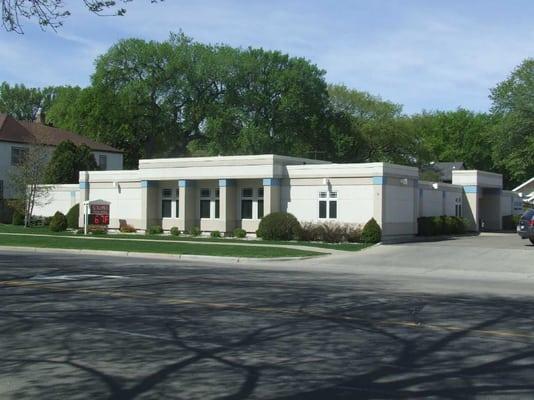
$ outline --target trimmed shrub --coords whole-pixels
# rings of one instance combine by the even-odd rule
[[[380,243],[381,239],[382,232],[380,227],[374,218],[372,218],[364,225],[361,235],[361,241],[364,243]]]
[[[79,222],[79,211],[80,207],[78,203],[70,209],[66,215],[67,220],[68,228],[74,229],[78,228]]]
[[[49,226],[52,219],[52,217],[44,217],[43,220],[43,226],[47,227]]]
[[[163,233],[163,230],[161,226],[157,225],[153,225],[148,228],[147,234],[152,235],[158,235]]]
[[[93,235],[106,235],[108,232],[108,230],[106,226],[98,225],[90,225],[88,228],[88,233],[92,234]]]
[[[15,210],[13,213],[12,220],[12,224],[15,225],[24,225],[24,215],[19,212]]]
[[[241,228],[235,228],[233,232],[233,236],[237,238],[245,238],[247,234],[245,230]]]
[[[220,231],[216,230],[211,232],[210,233],[210,237],[215,238],[221,238],[222,236]]]
[[[127,224],[122,224],[119,229],[121,233],[135,233],[137,232],[136,228],[131,225]]]
[[[55,213],[50,222],[49,227],[50,231],[58,232],[65,231],[68,227],[67,217],[59,211]]]
[[[181,233],[179,229],[177,228],[179,227],[172,227],[170,230],[170,234],[173,236],[179,236]]]
[[[200,236],[202,232],[199,226],[194,226],[190,228],[188,233],[192,236]]]
[[[265,240],[292,240],[300,237],[302,228],[297,219],[291,213],[276,212],[267,215],[261,219],[257,233],[259,237]]]

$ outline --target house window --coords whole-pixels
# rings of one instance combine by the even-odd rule
[[[253,217],[253,192],[252,188],[243,188],[241,194],[241,218],[244,219],[252,219]]]
[[[28,149],[23,147],[17,147],[13,146],[11,149],[11,165],[16,166],[18,166],[22,164],[25,160],[28,154]]]
[[[162,214],[162,218],[172,218],[172,189],[162,189],[162,208],[161,206]]]
[[[211,193],[210,189],[207,189],[203,188],[205,189],[200,189],[200,218],[211,218],[210,207],[211,209],[211,201],[210,197]]]
[[[217,189],[215,191],[215,218],[218,219],[220,218],[220,191],[221,190]]]
[[[258,191],[257,210],[258,219],[259,219],[263,218],[264,214],[264,190],[263,188],[259,188]]]
[[[107,170],[107,155],[99,155],[99,163],[100,170]]]
[[[337,219],[337,192],[319,192],[319,219]]]
[[[461,198],[456,198],[455,211],[455,216],[458,217],[462,217],[462,209]]]

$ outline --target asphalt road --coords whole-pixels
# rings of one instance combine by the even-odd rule
[[[130,259],[0,252],[0,399],[364,399],[456,399],[534,399],[534,292],[528,278],[528,265],[508,273],[502,259],[495,259],[496,243],[500,243],[511,264],[520,263],[534,250],[511,236],[501,237],[488,236],[448,242],[382,246],[341,258],[305,263],[249,265],[207,265]],[[457,289],[463,272],[466,282],[481,282],[479,290]],[[469,257],[474,252],[487,262],[490,278],[484,278],[482,266]],[[443,272],[448,265],[454,271],[448,280]],[[433,261],[425,255],[437,253]],[[499,279],[499,263],[504,279]],[[458,268],[458,258],[465,260]]]

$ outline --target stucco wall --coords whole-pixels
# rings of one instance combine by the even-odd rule
[[[58,210],[64,214],[65,214],[69,211],[71,207],[80,202],[79,184],[66,184],[64,185],[43,185],[43,187],[49,187],[47,195],[39,199],[36,205],[35,205],[33,214],[36,216],[45,216],[43,217],[53,216]]]
[[[98,165],[100,166],[99,163],[99,156],[104,154],[107,158],[107,165],[106,170],[122,170],[123,168],[123,155],[119,153],[114,153],[98,151],[94,151],[92,152]]]
[[[337,192],[337,218],[333,221],[356,224],[364,224],[373,217],[373,186],[370,180],[365,178],[343,179],[333,178],[329,180],[329,184],[325,184],[322,179],[298,179],[284,180],[281,190],[281,210],[295,215],[298,220],[303,221],[318,222],[326,220],[319,219],[319,192]]]

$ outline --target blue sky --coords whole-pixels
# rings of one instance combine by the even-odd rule
[[[171,32],[181,31],[199,41],[281,50],[295,56],[305,57],[327,71],[326,78],[331,83],[343,83],[350,87],[366,91],[403,105],[406,113],[414,113],[422,110],[455,109],[460,106],[484,112],[490,107],[489,89],[504,79],[523,59],[534,56],[534,0],[492,0],[417,0],[291,1],[217,0],[195,1],[169,0],[152,6],[148,0],[133,0],[125,17],[99,17],[91,14],[83,8],[81,0],[65,0],[72,14],[58,32],[43,32],[32,23],[26,23],[24,36],[0,31],[0,81],[37,86],[68,84],[86,86],[93,70],[94,59],[120,38],[138,37],[153,40],[165,40]]]

